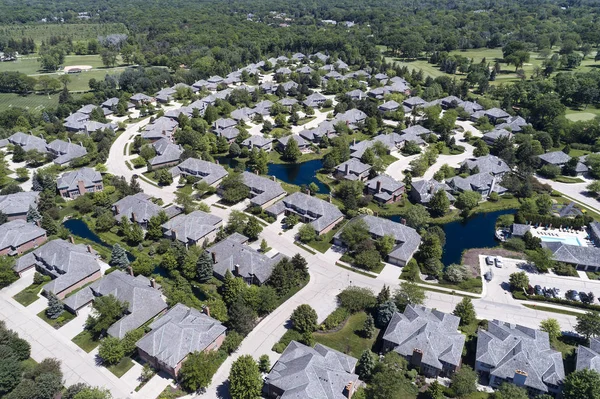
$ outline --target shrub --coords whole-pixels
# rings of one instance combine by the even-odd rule
[[[130,161],[132,163],[133,167],[137,169],[146,166],[146,162],[143,158],[139,157],[135,158]]]
[[[561,262],[559,262],[554,268],[553,270],[555,274],[562,276],[571,276],[576,277],[579,275],[578,274],[575,268],[571,265],[566,264]]]
[[[350,312],[346,308],[342,307],[339,307],[334,311],[325,319],[321,325],[321,330],[329,330],[333,329],[337,327],[341,324],[350,316]]]
[[[365,288],[353,286],[346,289],[340,293],[337,296],[340,307],[343,307],[351,313],[355,313],[375,306],[376,302],[376,298],[372,290]]]

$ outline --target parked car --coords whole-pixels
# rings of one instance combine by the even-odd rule
[[[487,271],[484,275],[485,280],[489,282],[490,281],[492,280],[493,276],[493,274],[491,270],[489,271]]]
[[[542,287],[540,285],[536,285],[534,286],[535,294],[536,295],[543,295]]]
[[[565,295],[567,299],[574,301],[579,301],[580,299],[579,294],[574,290],[568,290]]]
[[[488,256],[484,259],[486,260],[486,264],[489,265],[493,265],[494,263],[494,258],[492,256]]]
[[[559,289],[555,287],[554,286],[553,291],[555,295],[555,297],[559,297],[560,295],[560,289]]]
[[[500,257],[496,257],[495,260],[495,266],[498,268],[502,268],[503,266],[502,258]]]
[[[581,302],[586,303],[590,302],[589,301],[589,296],[584,292],[579,292],[579,297],[581,301]]]

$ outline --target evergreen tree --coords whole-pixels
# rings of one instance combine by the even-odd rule
[[[41,221],[42,217],[37,209],[32,205],[30,205],[30,206],[27,213],[26,220],[29,223],[37,223]]]
[[[130,264],[129,260],[127,256],[126,250],[117,243],[112,248],[111,256],[110,265],[120,268],[126,268]]]
[[[197,262],[197,277],[200,282],[204,283],[210,280],[213,275],[213,263],[212,256],[208,253],[204,251],[200,255]]]
[[[356,371],[362,381],[369,381],[372,376],[376,366],[376,360],[373,355],[373,353],[369,350],[364,350],[361,355],[359,359],[356,367]]]
[[[58,224],[50,217],[48,213],[44,213],[41,223],[41,227],[46,230],[47,234],[49,235],[53,235],[57,233],[58,231]]]
[[[46,310],[46,315],[51,319],[56,319],[62,314],[64,310],[64,306],[63,304],[54,293],[50,292],[48,295],[48,307]]]
[[[291,138],[290,138],[284,148],[283,154],[283,158],[288,161],[293,162],[294,162],[298,160],[302,154],[299,148],[298,144],[295,139]]]
[[[245,237],[246,236],[252,241],[256,240],[263,229],[262,225],[259,222],[256,217],[250,217],[248,220],[243,232],[244,232]]]
[[[476,313],[474,307],[470,298],[465,297],[457,304],[453,313],[455,316],[460,317],[460,325],[467,325],[475,321],[476,317]]]
[[[377,304],[378,306],[385,302],[389,301],[391,298],[391,294],[390,289],[388,286],[384,285],[384,286],[377,296]]]
[[[365,337],[368,338],[372,338],[373,334],[375,330],[375,325],[373,317],[371,314],[368,314],[366,319],[364,323],[362,332]]]
[[[393,300],[389,300],[378,306],[377,311],[377,325],[381,328],[386,327],[392,317],[394,313],[399,310]]]

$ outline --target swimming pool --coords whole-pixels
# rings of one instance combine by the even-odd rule
[[[544,242],[562,242],[562,243],[567,245],[582,246],[582,245],[578,238],[574,236],[560,237],[551,237],[540,235],[540,239]]]

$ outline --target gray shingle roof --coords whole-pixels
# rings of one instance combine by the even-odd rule
[[[307,147],[311,144],[302,137],[302,136],[294,134],[286,136],[285,136],[284,136],[277,139],[277,140],[282,146],[286,146],[289,140],[294,140],[298,144],[299,148]]]
[[[403,104],[411,108],[412,108],[426,104],[426,101],[421,98],[417,96],[413,97],[410,97],[404,100]]]
[[[28,242],[46,234],[45,230],[32,223],[28,223],[21,219],[15,219],[17,220],[10,221],[0,225],[0,250],[3,250],[7,248],[14,250],[20,246]]]
[[[360,175],[370,170],[371,166],[362,162],[356,158],[350,158],[349,160],[344,162],[340,164],[335,167],[335,171],[345,175],[349,174]]]
[[[304,105],[314,107],[320,105],[326,101],[326,97],[320,93],[316,92],[307,97],[305,101],[304,100]]]
[[[74,171],[66,172],[58,178],[57,183],[57,188],[60,190],[65,190],[63,189],[72,190],[77,189],[79,185],[78,184],[81,180],[86,188],[93,187],[97,184],[102,182],[102,177],[100,173],[91,168],[85,167]]]
[[[412,190],[416,192],[418,198],[421,203],[425,204],[429,203],[429,202],[435,193],[440,190],[444,190],[448,198],[451,202],[455,202],[455,198],[448,192],[452,189],[445,183],[441,182],[432,179],[430,180],[418,180],[411,182]]]
[[[74,159],[87,155],[87,149],[81,145],[71,143],[60,140],[55,140],[49,143],[47,147],[50,152],[56,156],[56,157],[53,161],[55,164],[62,165],[69,162]]]
[[[227,171],[222,166],[206,161],[194,158],[188,158],[178,165],[169,170],[174,177],[183,174],[195,176],[200,178],[208,184],[211,185],[227,176]]]
[[[504,129],[497,129],[483,135],[483,136],[484,141],[490,142],[494,142],[498,140],[498,139],[502,137],[506,137],[510,138],[514,135],[512,133]]]
[[[497,119],[505,119],[510,117],[510,114],[499,108],[492,108],[484,111],[484,114],[489,117],[491,117]]]
[[[154,166],[163,164],[167,163],[178,162],[182,153],[183,153],[183,148],[179,145],[169,143],[165,147],[161,148],[161,152],[157,151],[158,155],[149,160],[149,163]]]
[[[426,308],[422,306],[408,305],[403,314],[395,312],[383,336],[383,340],[388,342],[394,346],[394,351],[404,356],[412,356],[415,349],[420,349],[423,353],[422,363],[441,370],[443,362],[456,366],[460,365],[462,352],[466,337],[458,331],[460,318],[453,315]]]
[[[473,191],[482,192],[488,190],[501,194],[507,191],[506,189],[498,184],[498,179],[489,173],[478,173],[464,178],[459,176],[457,176],[452,178],[447,181],[448,185],[458,191]]]
[[[40,137],[34,136],[30,134],[26,134],[22,132],[18,132],[8,137],[8,141],[12,144],[21,146],[25,151],[33,150],[34,149],[44,153],[48,152],[46,148],[47,144],[46,140]]]
[[[225,276],[227,269],[235,275],[236,265],[239,270],[239,276],[245,278],[256,278],[262,284],[268,280],[276,263],[283,259],[283,255],[279,254],[275,257],[271,258],[246,245],[248,239],[244,236],[235,232],[234,234],[208,248],[207,252],[213,254],[215,260],[213,269],[215,274],[221,278]]]
[[[169,137],[173,131],[178,125],[177,121],[171,118],[164,116],[157,118],[153,123],[146,126],[145,131],[141,133],[143,138],[153,140],[159,139],[165,137]]]
[[[502,174],[511,171],[510,167],[507,165],[505,161],[498,157],[493,155],[482,156],[482,157],[467,159],[462,164],[467,166],[469,170],[473,170],[476,166],[480,173],[489,173],[495,175]]]
[[[596,370],[594,371],[600,372],[600,340],[596,338],[590,338],[590,344],[589,348],[579,344],[577,351],[576,370],[587,369]]]
[[[130,97],[130,100],[135,101],[140,101],[149,102],[153,100],[153,98],[143,93],[137,93]]]
[[[400,104],[393,100],[392,100],[384,103],[379,106],[379,110],[383,112],[394,111],[396,111],[400,106]]]
[[[251,203],[261,206],[286,193],[279,182],[245,171],[244,170],[242,177],[244,184],[250,189]]]
[[[596,267],[600,267],[600,248],[592,247],[586,247],[574,245],[568,245],[561,242],[542,242],[542,246],[551,250],[552,251],[554,260],[571,264],[578,265]]]
[[[8,216],[22,214],[26,214],[30,206],[34,206],[36,209],[40,193],[35,191],[29,192],[21,192],[5,195],[0,195],[0,211]]]
[[[380,183],[380,193],[373,194],[376,199],[381,195],[390,195],[404,187],[406,185],[402,182],[397,181],[389,176],[381,174],[366,182],[365,186],[370,190],[375,191],[377,190],[377,184]]]
[[[255,147],[257,147],[261,148],[270,144],[274,141],[272,138],[267,138],[262,136],[256,135],[252,135],[252,136],[246,139],[242,142],[242,145],[251,149]]]
[[[227,330],[220,322],[195,309],[186,306],[182,304],[177,304],[162,316],[150,324],[152,331],[137,342],[136,346],[162,363],[174,368],[191,353],[203,351],[221,335]]]
[[[544,162],[549,164],[558,165],[562,165],[568,162],[571,158],[570,156],[562,151],[554,151],[556,152],[551,152],[539,155],[538,157]]]
[[[511,227],[511,234],[516,237],[522,237],[524,236],[526,232],[530,231],[531,227],[530,225],[522,224],[512,224]]]
[[[291,341],[265,380],[267,387],[274,387],[277,392],[283,391],[281,398],[341,399],[348,398],[345,394],[346,386],[350,383],[357,384],[358,376],[353,373],[357,360],[349,356],[319,344],[311,348],[295,341]]]
[[[179,215],[163,224],[162,227],[166,236],[170,236],[184,243],[197,242],[211,233],[218,229],[218,225],[222,224],[222,218],[198,210],[186,215],[184,214]]]
[[[406,134],[421,135],[430,134],[431,132],[430,130],[420,125],[414,125],[402,130],[402,133]]]
[[[525,387],[530,387],[545,392],[549,391],[546,384],[560,385],[565,376],[561,353],[550,348],[548,333],[518,325],[514,325],[499,321],[489,321],[487,331],[479,328],[477,343],[476,360],[493,367],[490,374],[502,379],[513,378],[516,370],[524,371],[527,375],[524,383]]]
[[[287,208],[291,208],[304,215],[314,219],[310,224],[319,232],[321,231],[343,217],[343,215],[339,209],[335,205],[315,197],[312,197],[303,193],[297,192],[290,195],[282,200]]]
[[[134,195],[127,196],[116,202],[113,206],[116,212],[115,216],[114,216],[117,221],[121,220],[122,216],[126,216],[130,220],[134,220],[139,223],[148,222],[151,217],[158,215],[162,211],[166,210],[150,201],[150,196],[144,193],[138,193]]]

